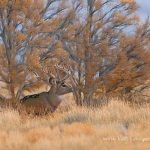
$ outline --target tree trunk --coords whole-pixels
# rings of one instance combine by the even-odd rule
[[[9,70],[9,89],[11,93],[11,97],[12,95],[10,102],[9,103],[11,107],[16,108],[19,106],[19,101],[16,97],[15,93],[15,89],[14,78],[17,78],[13,76],[12,72],[14,68],[13,67],[10,63],[8,68]]]
[[[75,96],[75,101],[78,106],[82,106],[83,104],[82,95],[81,97],[81,92],[79,91],[77,91],[74,96]]]

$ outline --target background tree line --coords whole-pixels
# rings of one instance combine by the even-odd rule
[[[71,68],[72,75],[74,82],[75,90],[74,94],[77,105],[91,105],[97,95],[105,95],[121,93],[124,94],[129,93],[136,87],[142,84],[149,79],[150,67],[150,29],[149,18],[144,21],[141,21],[137,14],[138,8],[139,7],[134,0],[84,0],[48,0],[44,1],[40,0],[0,0],[0,75],[1,76],[0,80],[6,83],[11,94],[11,98],[14,103],[17,103],[20,95],[26,83],[29,70],[34,71],[44,78],[43,68],[49,67],[51,71],[56,61],[52,62],[53,59],[62,64],[67,68]],[[17,93],[15,90],[16,86],[19,86]]]

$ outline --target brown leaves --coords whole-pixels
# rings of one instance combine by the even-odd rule
[[[0,0],[0,8],[2,8],[2,9],[6,7],[8,3],[8,0]]]
[[[121,3],[134,3],[136,1],[134,0],[120,0]]]
[[[20,32],[18,32],[16,37],[16,41],[20,43],[20,42],[24,42],[26,40],[27,36],[24,34]]]
[[[35,68],[39,69],[42,68],[42,67],[39,60],[40,60],[38,53],[35,52],[33,53],[29,55],[28,54],[27,60],[28,58],[28,64],[30,64],[30,68]]]

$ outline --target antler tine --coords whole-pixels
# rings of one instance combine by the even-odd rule
[[[68,71],[68,70],[57,64],[54,66],[58,69],[63,71],[67,73]]]
[[[41,80],[41,77],[38,75],[39,74],[34,71],[33,72],[35,76],[36,76],[38,80]]]
[[[66,74],[66,76],[62,79],[61,80],[62,82],[69,78],[70,77],[69,70],[66,69],[57,64],[58,65],[55,65],[56,68],[65,72]]]
[[[54,66],[56,73],[56,78],[58,78],[59,82],[61,80],[59,74],[57,65]]]
[[[43,81],[47,83],[47,78],[46,80],[47,76],[46,79],[44,75],[43,77],[38,74],[41,72],[36,72],[35,70],[31,70],[29,67],[28,70],[32,72],[36,77],[37,80],[39,81]]]
[[[33,70],[28,67],[27,68],[27,69],[30,73],[30,71],[36,76],[39,81],[41,78],[37,72]]]
[[[60,81],[64,81],[70,77],[69,73],[67,73],[67,75]]]
[[[71,67],[70,65],[69,69],[70,67],[71,77],[72,81],[75,86],[79,85],[78,84],[77,80],[76,80],[74,75],[73,72],[74,72],[72,68]]]
[[[48,70],[48,76],[54,78],[55,78],[55,75],[50,72],[50,70]]]

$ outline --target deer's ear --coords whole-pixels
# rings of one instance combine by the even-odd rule
[[[50,77],[49,79],[49,83],[52,84],[54,82],[54,78]]]

